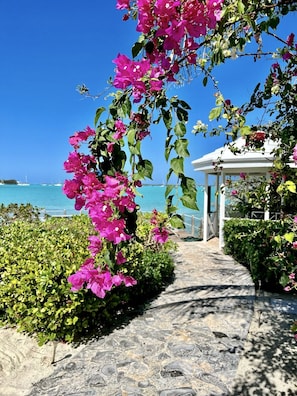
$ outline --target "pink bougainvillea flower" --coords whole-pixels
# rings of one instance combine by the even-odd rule
[[[289,276],[289,279],[294,280],[295,278],[295,273],[291,273]]]
[[[108,142],[107,145],[107,152],[111,154],[112,153],[114,149],[114,144],[116,143],[112,142]]]
[[[238,191],[236,190],[232,190],[231,193],[232,196],[237,196],[238,195]]]
[[[64,168],[67,173],[79,172],[81,169],[82,165],[81,156],[78,152],[74,151],[69,154],[68,158],[64,163]]]
[[[296,225],[297,223],[297,216],[294,216],[293,221]]]
[[[297,241],[294,241],[292,244],[293,249],[297,249]]]
[[[126,9],[130,9],[130,0],[117,0],[116,8],[120,10]]]
[[[100,298],[104,298],[106,294],[106,291],[110,291],[113,285],[112,277],[110,272],[106,270],[107,271],[99,271],[99,269],[95,275],[95,276],[91,277],[89,281],[88,280],[87,288],[91,290],[96,296]]]
[[[164,244],[168,239],[169,234],[167,229],[164,227],[161,228],[157,227],[153,229],[153,240],[157,242],[157,243]]]
[[[113,284],[116,286],[120,286],[123,282],[127,288],[128,287],[133,286],[137,284],[137,282],[133,277],[129,276],[125,276],[125,275],[121,273],[117,273],[117,274],[113,276]]]
[[[71,290],[73,291],[77,291],[81,289],[84,285],[84,284],[90,280],[92,276],[96,275],[97,271],[94,267],[94,259],[92,258],[88,258],[81,267],[75,274],[69,276],[68,278],[68,282],[72,284],[72,286]]]
[[[115,127],[116,131],[113,136],[113,137],[115,140],[119,140],[122,139],[126,132],[126,127],[122,120],[116,120],[115,123]]]
[[[156,79],[158,78],[154,79],[152,78],[150,82],[150,91],[155,92],[153,91],[158,91],[162,90],[163,84],[162,80],[160,79]]]
[[[128,212],[132,212],[135,210],[136,206],[136,204],[134,200],[134,196],[130,197],[132,196],[124,195],[126,196],[121,196],[116,200],[114,202],[118,208],[121,213],[123,213],[127,210]]]
[[[90,191],[92,191],[98,189],[98,190],[102,188],[102,184],[98,179],[95,173],[94,172],[90,172],[86,174],[81,179],[84,186],[85,190]]]
[[[131,85],[136,85],[136,82],[140,84],[142,79],[150,69],[151,65],[149,60],[143,59],[139,61],[135,61],[131,60],[125,55],[119,54],[115,60],[113,61],[116,65],[116,74],[113,85],[117,88],[124,89]]]
[[[102,241],[98,236],[94,236],[94,235],[88,238],[90,242],[88,248],[90,251],[93,257],[97,255],[102,249]]]
[[[295,37],[294,33],[291,33],[287,38],[286,42],[288,46],[293,46],[294,42],[294,37]]]
[[[86,200],[85,199],[82,195],[77,195],[75,198],[75,206],[74,204],[75,210],[80,211],[85,205]]]
[[[119,244],[120,242],[129,240],[132,237],[126,233],[125,230],[125,223],[124,219],[118,219],[116,220],[112,220],[107,223],[106,222],[106,227],[102,230],[100,232],[101,237],[105,238],[111,242],[115,244]]]
[[[87,140],[90,136],[94,136],[96,131],[88,126],[87,126],[85,130],[83,131],[75,132],[75,134],[69,138],[69,141],[72,146],[76,149],[79,148],[79,147],[82,142]]]
[[[117,254],[116,259],[116,263],[119,265],[125,263],[127,261],[122,252],[123,251],[119,251]]]
[[[285,291],[289,292],[291,289],[291,287],[290,286],[286,286],[284,289],[284,291]]]
[[[81,185],[81,184],[78,180],[72,179],[74,180],[65,180],[64,184],[62,188],[63,191],[66,196],[70,199],[74,199],[79,193]]]
[[[127,276],[123,275],[123,282],[126,287],[129,287],[133,286],[137,284],[137,282],[133,277],[129,276]]]
[[[144,131],[139,131],[137,135],[138,140],[140,140],[140,141],[147,137],[148,136],[150,136],[150,131],[146,130]]]
[[[245,180],[246,178],[246,173],[242,172],[239,174],[239,175],[241,179]]]
[[[283,53],[282,58],[282,59],[286,61],[292,58],[292,54],[288,51],[287,51]]]
[[[152,7],[151,0],[138,0],[137,2],[138,14],[138,21],[137,25],[136,30],[145,34],[150,32],[150,30],[154,25],[154,17],[152,13]]]

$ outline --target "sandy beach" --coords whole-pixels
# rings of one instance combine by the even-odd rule
[[[0,396],[23,396],[27,395],[33,384],[41,379],[46,377],[53,373],[56,365],[79,351],[81,347],[75,348],[70,345],[60,343],[55,347],[52,342],[39,347],[35,339],[18,332],[13,328],[0,328]],[[54,348],[55,348],[55,362],[57,363],[52,364]]]

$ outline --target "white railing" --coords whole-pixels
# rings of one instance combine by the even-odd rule
[[[183,214],[182,216],[184,220],[184,223],[186,228],[185,230],[190,236],[195,237],[202,238],[202,218],[197,217],[193,215]]]
[[[74,214],[66,211],[68,210],[64,209],[54,209],[50,210],[46,209],[43,209],[40,214],[41,216],[41,218],[45,218],[46,216],[55,217],[72,217],[73,215]]]

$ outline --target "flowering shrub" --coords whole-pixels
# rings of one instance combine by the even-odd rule
[[[133,307],[160,292],[171,279],[173,271],[173,261],[170,253],[175,246],[171,243],[165,243],[162,249],[157,250],[152,246],[146,246],[144,242],[150,238],[151,225],[148,219],[139,220],[138,231],[139,242],[125,247],[126,268],[122,272],[127,283],[129,278],[126,272],[139,281],[131,293],[125,286],[114,288],[102,298],[97,298],[96,293],[108,290],[110,278],[103,273],[101,277],[97,270],[94,275],[95,279],[89,278],[84,280],[91,286],[81,290],[77,280],[73,285],[79,290],[75,293],[71,292],[67,279],[71,274],[79,269],[81,262],[88,260],[88,241],[87,236],[93,229],[91,222],[84,214],[67,219],[59,218],[50,218],[43,222],[16,221],[0,228],[0,250],[1,254],[0,271],[0,325],[14,325],[19,330],[36,337],[40,345],[53,340],[62,340],[67,342],[80,341],[82,337],[88,337],[106,330],[119,320],[121,315],[133,311]],[[91,287],[95,287],[100,281],[104,284],[96,290],[94,295],[91,291]],[[87,277],[93,276],[92,269],[86,272]],[[107,255],[109,251],[101,252]]]

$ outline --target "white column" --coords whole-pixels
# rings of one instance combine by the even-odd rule
[[[208,173],[205,173],[204,190],[204,203],[203,228],[203,242],[207,242],[208,236],[208,195]]]
[[[224,172],[221,173],[222,179],[222,183],[220,187],[220,209],[219,228],[219,248],[222,249],[224,245],[224,241],[223,230],[225,215],[225,176]]]
[[[264,213],[264,220],[269,220],[270,218],[270,213],[269,209],[266,209]],[[268,183],[270,179],[270,176],[268,172],[266,172],[266,183],[267,181],[266,191],[267,191],[269,187],[268,188]]]
[[[215,196],[215,218],[214,227],[216,234],[219,230],[219,206],[219,200],[220,188],[219,183],[220,175],[218,172],[216,175],[216,179]]]

